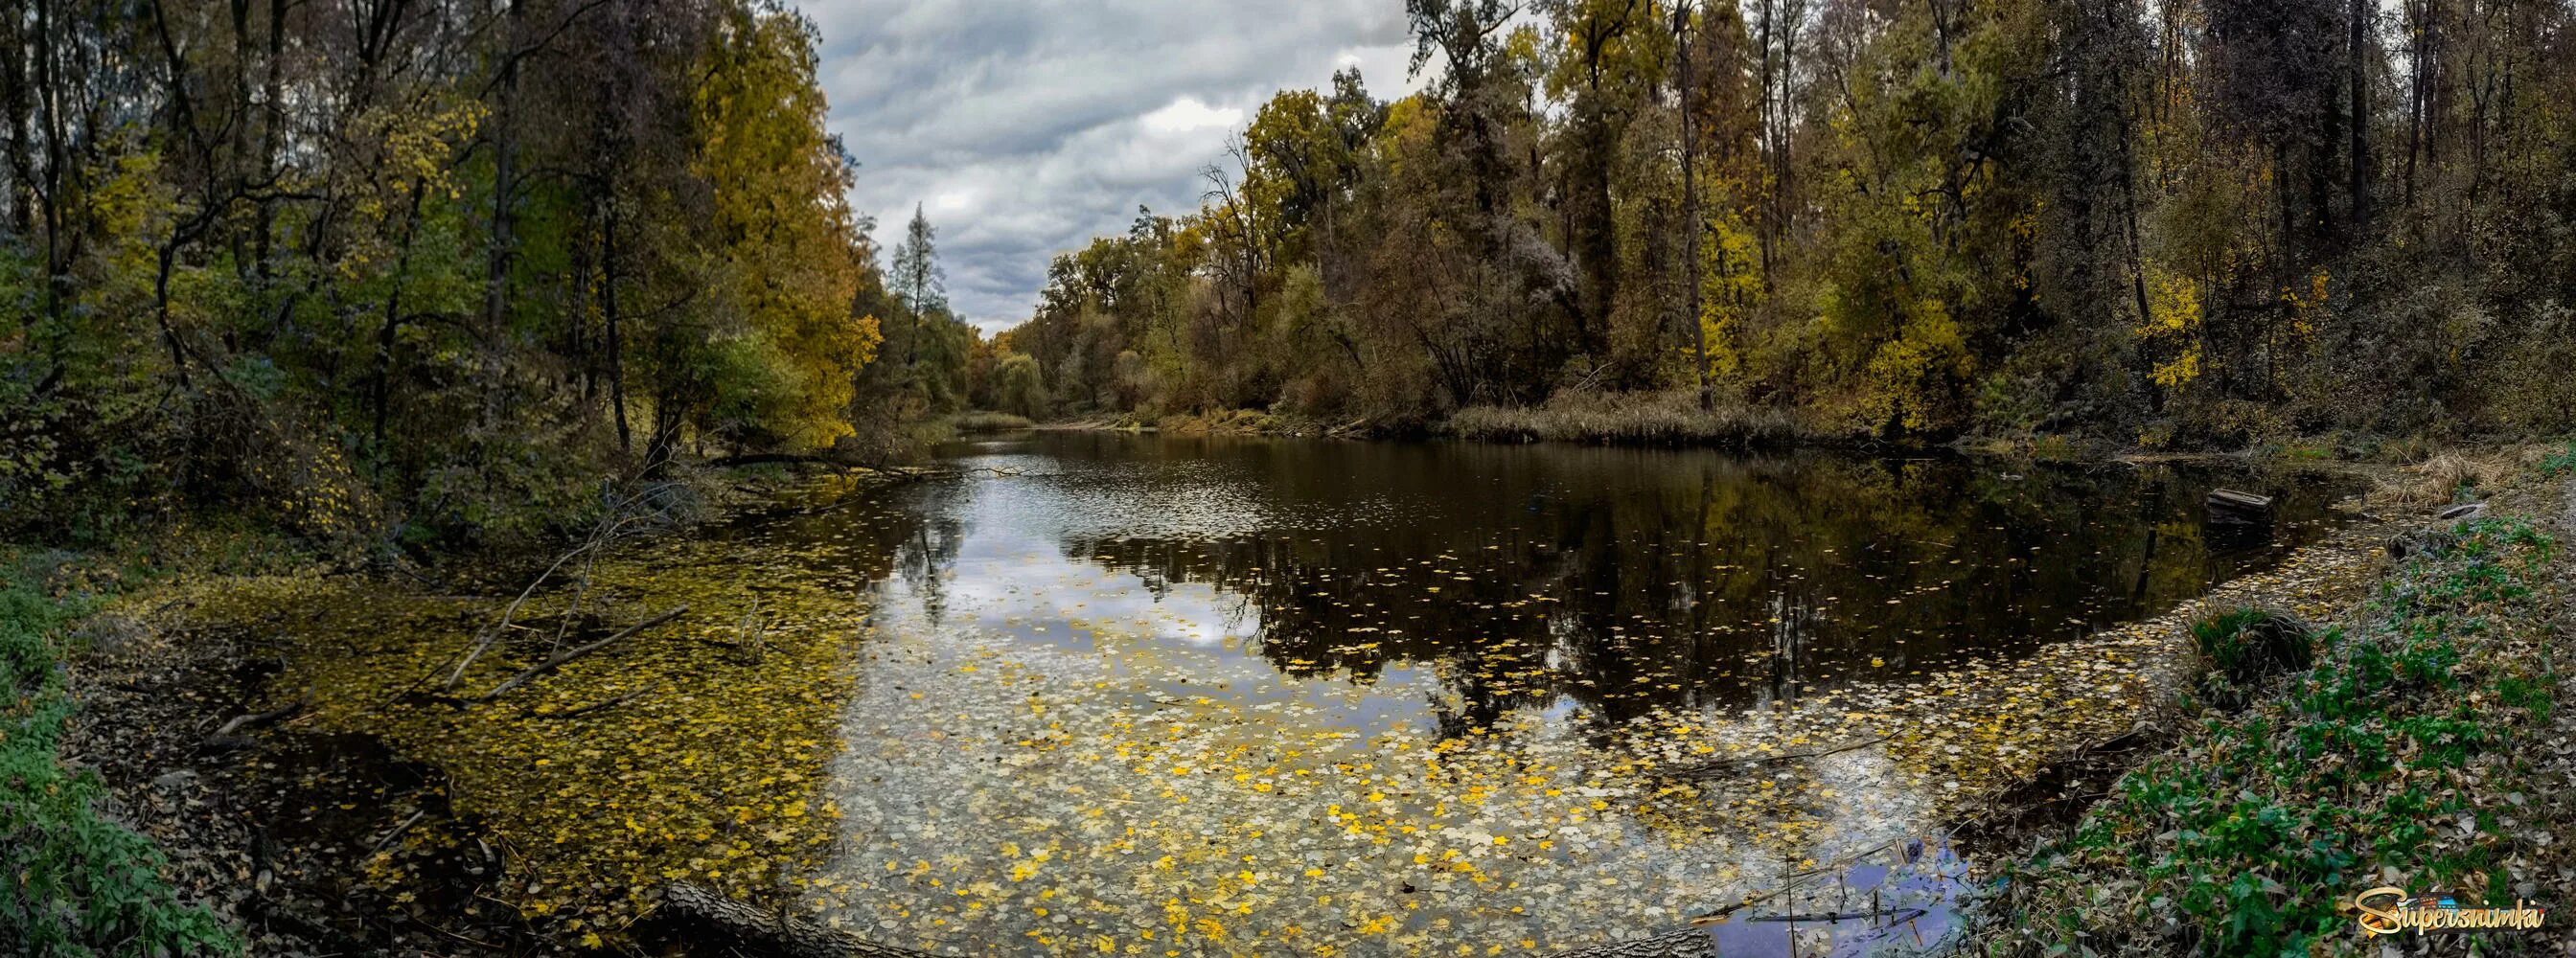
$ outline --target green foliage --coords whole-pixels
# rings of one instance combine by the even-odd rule
[[[239,954],[243,945],[204,908],[179,901],[161,871],[165,861],[149,840],[103,815],[104,788],[93,773],[66,768],[56,754],[64,726],[75,708],[56,663],[63,626],[76,616],[79,603],[45,596],[15,574],[0,584],[0,679],[5,679],[12,704],[0,717],[0,937],[32,956]]]
[[[2377,883],[2455,891],[2466,901],[2510,904],[2516,893],[2500,866],[2530,849],[2489,810],[2506,795],[2517,803],[2540,782],[2538,768],[2524,760],[2547,733],[2556,678],[2538,649],[2548,639],[2542,594],[2556,544],[2526,523],[2482,520],[2462,525],[2450,547],[2412,559],[2385,584],[2358,628],[2326,632],[2312,670],[2242,716],[2206,715],[2174,751],[2130,771],[2072,835],[2015,866],[2000,903],[2013,925],[1996,944],[2006,953],[2061,953],[2124,941],[2227,954],[2303,954],[2348,943],[2356,933],[2338,897]],[[2284,655],[2296,630],[2271,614],[2246,609],[2217,616],[2193,630],[2206,655],[2239,666]]]
[[[2540,470],[2543,476],[2552,478],[2571,473],[2576,473],[2576,443],[2571,443],[2562,449],[2545,455],[2542,460]]]
[[[2197,651],[2210,679],[2204,686],[2204,695],[2231,708],[2241,707],[2245,695],[2258,690],[2274,676],[2307,669],[2312,661],[2312,635],[2308,625],[2289,613],[2271,609],[2244,607],[2216,614],[2193,623],[2190,630]]]
[[[614,7],[536,0],[503,11],[414,6],[392,11],[363,38],[333,28],[323,7],[253,5],[231,17],[134,18],[115,6],[81,0],[58,10],[51,35],[13,34],[26,58],[87,55],[7,80],[13,101],[38,104],[5,145],[21,162],[0,165],[0,307],[10,314],[0,352],[0,528],[48,538],[94,540],[194,513],[239,509],[299,538],[348,550],[433,541],[501,543],[550,534],[598,478],[655,466],[680,453],[826,449],[878,414],[856,390],[881,338],[882,286],[866,224],[844,201],[854,165],[825,127],[812,24],[770,0],[676,0]]]

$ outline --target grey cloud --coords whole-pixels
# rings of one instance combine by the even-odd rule
[[[1224,138],[1276,89],[1325,86],[1338,65],[1357,61],[1376,95],[1389,98],[1412,88],[1403,71],[1410,46],[1400,0],[1268,0],[1213,4],[1188,0],[972,0],[902,3],[885,0],[801,0],[822,34],[820,79],[832,104],[830,125],[861,164],[851,198],[858,210],[877,216],[879,241],[892,242],[918,202],[937,229],[952,302],[962,315],[991,332],[1027,317],[1052,255],[1084,245],[1094,235],[1124,231],[1140,203],[1170,214],[1195,209],[1204,186],[1198,171],[1222,156]],[[1147,118],[1185,101],[1196,106],[1174,112],[1209,123],[1185,129],[1150,123]]]

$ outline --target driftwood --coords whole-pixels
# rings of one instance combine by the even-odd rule
[[[451,692],[462,682],[469,668],[500,641],[505,632],[514,628],[533,632],[513,622],[519,611],[552,577],[575,559],[581,559],[576,590],[554,633],[558,644],[572,626],[588,593],[591,568],[607,547],[625,537],[648,528],[665,525],[671,521],[671,507],[651,505],[665,493],[678,488],[676,483],[663,482],[643,486],[625,495],[610,499],[601,518],[582,542],[560,555],[531,581],[504,610],[500,622],[480,633],[474,643],[450,666],[443,662],[438,668],[448,672],[438,688]],[[427,675],[412,688],[428,681]],[[647,468],[658,468],[658,461]]]
[[[301,714],[311,703],[311,692],[309,688],[298,699],[275,709],[237,716],[227,721],[202,741],[199,748],[210,753],[222,754],[251,747],[255,743],[235,733],[267,725]]]
[[[543,675],[550,673],[561,666],[642,631],[669,621],[687,612],[690,606],[682,604],[597,641],[556,652],[543,661],[523,670],[489,692],[477,697],[474,701],[489,701]]]
[[[2208,519],[2211,523],[2246,525],[2267,523],[2270,519],[2274,500],[2270,497],[2232,489],[2218,488],[2208,493],[2205,502]]]
[[[208,737],[209,741],[225,739],[244,729],[267,725],[298,714],[310,705],[311,696],[309,688],[304,695],[287,704],[271,710],[237,716],[227,721]]]
[[[782,912],[773,912],[731,899],[713,889],[686,881],[664,884],[656,917],[669,923],[691,943],[723,944],[747,953],[802,958],[932,958],[931,953],[875,943],[846,932]]]
[[[1849,920],[1884,917],[1889,919],[1888,924],[1900,924],[1917,919],[1928,913],[1925,909],[1908,907],[1891,909],[1822,913],[1767,915],[1755,916],[1747,920],[1752,922],[1829,923]]]
[[[1642,939],[1633,939],[1590,946],[1559,952],[1550,958],[1718,958],[1719,954],[1714,937],[1707,930],[1692,928]]]

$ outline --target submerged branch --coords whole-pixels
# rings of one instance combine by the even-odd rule
[[[686,933],[687,940],[735,946],[756,953],[784,955],[793,958],[931,958],[930,953],[881,944],[783,912],[773,912],[728,898],[715,889],[684,881],[663,885],[659,915]]]
[[[262,712],[240,715],[230,719],[205,739],[209,743],[219,743],[231,738],[237,732],[250,728],[267,725],[298,714],[310,705],[312,697],[309,688],[302,696],[282,706]]]
[[[531,709],[522,712],[523,717],[539,719],[566,719],[602,711],[626,704],[658,690],[659,686],[657,682],[610,699],[563,711],[542,712]]]

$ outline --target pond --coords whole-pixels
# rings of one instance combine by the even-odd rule
[[[1806,872],[1835,872],[1812,890],[1834,900],[1771,913],[1850,913],[1852,895],[1871,896],[1871,919],[1803,927],[1807,947],[1939,934],[1957,870],[1936,835],[1950,800],[2031,761],[2054,738],[2123,718],[2146,665],[2114,648],[2046,676],[2021,675],[2036,650],[2144,616],[2275,559],[2329,526],[2330,487],[2275,483],[2284,511],[2269,532],[2212,538],[2198,517],[2208,487],[2254,480],[2175,466],[2029,470],[1955,457],[1772,456],[1558,446],[1362,443],[1039,432],[957,445],[948,457],[968,478],[915,484],[811,514],[749,519],[731,534],[809,556],[862,593],[878,638],[856,680],[829,786],[844,824],[810,905],[896,942],[967,952],[1445,954],[1542,951],[1666,929]],[[1790,925],[1739,920],[1711,930],[1727,953],[1789,953]]]
[[[1533,954],[1697,927],[1724,955],[1819,954],[1935,941],[1950,927],[1967,866],[1941,836],[2066,749],[2125,731],[2186,661],[2166,632],[2136,624],[2227,579],[2263,570],[2337,524],[2335,482],[2177,465],[2012,466],[1997,460],[1034,432],[963,443],[942,452],[952,476],[904,482],[832,477],[728,521],[575,562],[513,612],[519,584],[422,594],[353,578],[237,584],[195,612],[291,648],[268,698],[325,689],[298,727],[378,737],[447,773],[440,795],[347,805],[388,906],[438,921],[436,901],[391,890],[460,853],[505,859],[508,880],[474,893],[558,934],[613,942],[673,879],[784,903],[881,942],[952,954],[1295,955]],[[2200,520],[2204,492],[2219,484],[2279,495],[2273,524],[2220,536]],[[665,614],[669,623],[497,695],[514,675],[556,650]],[[504,640],[460,675],[451,666],[478,634]]]

